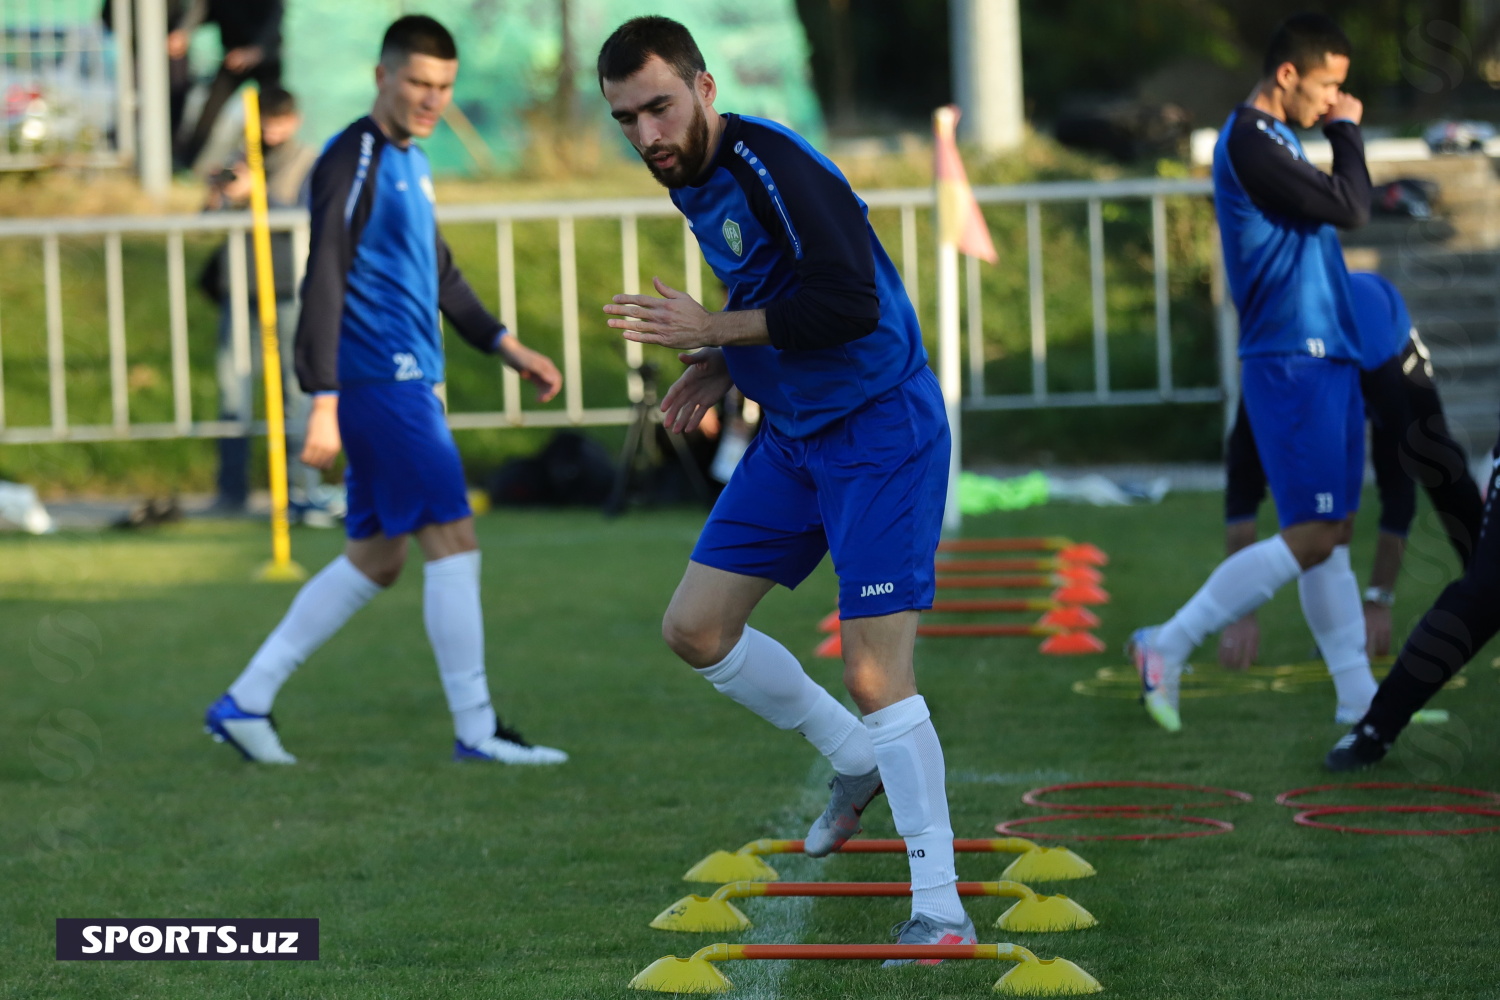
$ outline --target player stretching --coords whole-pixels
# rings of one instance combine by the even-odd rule
[[[1460,562],[1467,567],[1480,532],[1482,502],[1462,448],[1449,434],[1428,353],[1395,286],[1378,274],[1357,272],[1349,276],[1362,356],[1361,391],[1371,423],[1371,455],[1380,502],[1379,531],[1374,562],[1364,600],[1367,654],[1386,655],[1391,647],[1394,591],[1403,561],[1407,535],[1416,511],[1416,475],[1420,476]],[[1254,543],[1257,511],[1265,493],[1265,475],[1242,402],[1226,448],[1227,484],[1225,498],[1227,555]],[[1222,631],[1219,651],[1221,665],[1242,670],[1255,662],[1260,634],[1253,612]]]
[[[918,610],[931,606],[950,440],[936,379],[928,369],[917,320],[897,273],[867,222],[864,205],[835,166],[787,128],[768,121],[715,111],[716,84],[687,28],[660,16],[628,20],[604,43],[597,62],[601,88],[625,135],[689,221],[712,268],[729,289],[726,310],[715,313],[656,279],[660,296],[619,295],[604,308],[627,339],[695,352],[678,355],[688,367],[662,400],[668,423],[676,432],[691,429],[734,385],[760,404],[768,418],[714,508],[664,618],[663,632],[669,647],[720,691],[781,729],[798,731],[829,759],[835,771],[829,805],[806,835],[806,853],[824,857],[859,831],[861,812],[883,786],[910,859],[913,917],[896,928],[899,943],[971,943],[977,938],[957,895],[942,749],[914,679],[913,656]],[[754,607],[775,584],[796,587],[830,550],[839,577],[846,687],[864,715],[863,723],[811,679],[785,647],[746,624]]]
[[[285,616],[232,686],[206,713],[206,729],[255,762],[290,764],[296,760],[282,747],[270,715],[274,696],[293,671],[402,570],[412,535],[425,556],[424,620],[456,727],[455,758],[549,765],[568,759],[562,751],[531,745],[496,720],[487,685],[479,588],[480,560],[462,466],[434,387],[444,376],[439,309],[470,344],[499,358],[537,385],[544,401],[556,395],[562,379],[550,359],[521,345],[477,300],[436,228],[428,160],[412,139],[430,136],[450,99],[457,70],[457,49],[448,31],[431,17],[409,16],[395,21],[385,34],[375,75],[378,93],[371,112],[329,143],[313,172],[311,246],[296,342],[297,371],[303,390],[316,394],[302,461],[327,469],[343,446],[347,453],[346,552],[304,585]]]
[[[1149,714],[1168,731],[1180,730],[1179,678],[1189,657],[1205,638],[1254,610],[1283,585],[1297,578],[1303,611],[1337,689],[1336,721],[1349,723],[1363,715],[1376,689],[1366,653],[1361,596],[1347,548],[1364,475],[1364,416],[1359,384],[1360,351],[1348,277],[1336,229],[1361,226],[1368,218],[1371,188],[1358,125],[1363,105],[1339,89],[1348,72],[1350,44],[1338,26],[1324,16],[1302,13],[1280,24],[1271,40],[1261,81],[1248,102],[1232,111],[1216,146],[1213,167],[1215,202],[1230,288],[1239,314],[1243,397],[1277,508],[1281,534],[1242,549],[1222,562],[1199,591],[1163,626],[1137,630],[1130,642]],[[1309,164],[1288,122],[1307,129],[1321,120],[1334,153],[1332,177]]]

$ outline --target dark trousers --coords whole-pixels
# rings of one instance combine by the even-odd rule
[[[207,145],[218,117],[227,103],[246,81],[255,80],[262,89],[280,85],[282,66],[280,59],[268,59],[243,73],[234,72],[221,65],[211,84],[201,111],[191,133],[178,148],[177,160],[181,167],[190,168]]]
[[[1380,686],[1361,725],[1372,725],[1382,742],[1393,742],[1418,710],[1500,630],[1500,525],[1495,524],[1494,508],[1500,484],[1500,441],[1496,445],[1486,504],[1482,512],[1481,526],[1473,556],[1462,578],[1448,585],[1412,632],[1391,671]]]

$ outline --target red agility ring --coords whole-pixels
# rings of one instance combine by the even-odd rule
[[[1254,801],[1250,794],[1232,789],[1177,783],[1142,781],[1094,781],[1056,784],[1028,790],[1022,797],[1022,803],[1038,808],[1086,813],[1110,813],[1159,812],[1179,809],[1215,807]],[[1201,792],[1222,796],[1222,799],[1185,803],[1149,804],[1108,804],[1104,805],[1062,804],[1045,801],[1041,796],[1060,791],[1100,788],[1149,788]]]
[[[1314,817],[1372,812],[1391,813],[1456,813],[1465,815],[1500,816],[1500,809],[1472,806],[1448,805],[1444,806],[1384,805],[1380,806],[1326,806],[1307,809],[1294,815],[1294,822],[1303,826],[1345,833],[1398,836],[1456,836],[1500,831],[1500,825],[1446,830],[1396,829],[1369,828],[1319,822]]]
[[[1362,782],[1347,784],[1327,784],[1294,789],[1279,794],[1275,800],[1276,804],[1297,809],[1309,809],[1324,808],[1294,801],[1304,795],[1327,791],[1348,790],[1377,790],[1404,789],[1460,795],[1500,804],[1500,793],[1470,788],[1430,784],[1395,782]],[[1359,806],[1368,809],[1383,808],[1379,806]]]
[[[1096,812],[1060,813],[1004,821],[996,825],[996,832],[1009,836],[1021,836],[1030,838],[1084,841],[1136,841],[1182,839],[1214,836],[1234,831],[1234,825],[1226,821],[1204,817],[1137,812],[1129,813]],[[1210,830],[1167,833],[1099,835],[1028,833],[1018,832],[1015,828],[1038,823],[1078,819],[1161,820],[1207,826]]]

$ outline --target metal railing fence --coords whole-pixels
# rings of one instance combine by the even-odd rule
[[[1108,182],[1071,182],[976,188],[982,206],[1017,206],[1025,213],[1030,392],[998,393],[988,387],[986,346],[996,332],[985,325],[984,272],[976,260],[968,260],[966,377],[965,410],[1222,402],[1232,408],[1234,393],[1234,316],[1214,267],[1214,324],[1191,335],[1214,339],[1220,371],[1215,384],[1181,385],[1174,368],[1167,220],[1167,199],[1203,197],[1212,191],[1207,181],[1146,179]],[[6,341],[15,336],[15,312],[0,297],[0,444],[241,436],[259,425],[208,419],[193,410],[192,373],[212,370],[214,358],[189,356],[186,238],[227,236],[232,338],[236,369],[248,375],[251,355],[249,284],[244,235],[250,226],[249,213],[208,213],[194,216],[0,220],[0,242],[31,241],[41,246],[48,421],[17,427],[6,418]],[[565,386],[561,408],[527,409],[516,374],[503,370],[499,409],[449,412],[454,429],[621,425],[632,419],[629,406],[587,407],[576,228],[581,221],[610,220],[618,226],[619,288],[629,293],[641,290],[641,219],[680,217],[665,198],[655,198],[443,206],[438,211],[441,224],[493,226],[500,319],[524,338],[532,339],[520,321],[518,288],[535,289],[516,253],[516,226],[550,223],[556,230],[558,327]],[[1156,361],[1155,387],[1121,389],[1111,375],[1111,332],[1108,324],[1104,205],[1134,201],[1149,204]],[[1049,347],[1055,334],[1047,316],[1043,210],[1068,205],[1085,207],[1088,246],[1093,388],[1085,392],[1049,389]],[[110,420],[80,424],[70,419],[64,300],[78,290],[65,288],[60,248],[63,241],[103,247]],[[930,188],[872,191],[865,198],[918,309],[932,296],[922,279],[934,197]],[[122,251],[124,240],[161,240],[166,279],[166,331],[129,329]],[[168,341],[171,420],[143,421],[132,418],[131,345],[164,333]],[[683,219],[681,227],[686,292],[703,301],[702,263],[695,237]],[[305,212],[273,212],[272,229],[292,234],[295,259],[305,263],[309,229]],[[628,401],[641,399],[641,345],[626,342],[618,374]],[[476,286],[486,283],[471,266],[465,271]],[[129,294],[162,293],[149,287]]]

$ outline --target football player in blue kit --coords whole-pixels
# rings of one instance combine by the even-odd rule
[[[455,727],[454,758],[518,764],[557,764],[568,758],[562,751],[531,744],[497,720],[488,689],[479,583],[480,560],[463,470],[436,388],[445,377],[439,311],[468,343],[500,360],[537,385],[544,402],[560,391],[561,377],[551,359],[524,346],[485,309],[459,271],[435,224],[433,187],[427,157],[412,140],[430,136],[450,100],[458,66],[455,42],[443,26],[427,16],[405,16],[385,33],[375,77],[378,91],[371,113],[334,138],[322,153],[311,178],[311,243],[295,347],[299,382],[315,399],[302,458],[308,464],[327,469],[342,449],[347,455],[346,552],[303,585],[288,611],[233,685],[206,713],[206,730],[254,762],[292,764],[296,759],[283,748],[270,715],[275,694],[298,666],[379,592],[396,581],[406,560],[409,538],[414,537],[425,558],[424,620]]]
[[[1387,279],[1375,273],[1355,272],[1349,278],[1361,349],[1361,391],[1370,425],[1370,451],[1380,505],[1375,557],[1364,599],[1367,652],[1374,657],[1390,652],[1394,590],[1403,562],[1407,535],[1416,512],[1418,477],[1427,491],[1435,512],[1463,566],[1468,567],[1480,530],[1483,503],[1464,450],[1448,431],[1431,361],[1398,289]],[[1243,402],[1226,445],[1226,548],[1229,555],[1255,542],[1257,510],[1265,495],[1266,479]],[[1219,662],[1230,669],[1245,669],[1255,661],[1260,636],[1253,612],[1221,632]]]
[[[1240,550],[1220,564],[1199,591],[1164,625],[1136,630],[1129,647],[1142,681],[1143,702],[1154,721],[1171,732],[1180,729],[1179,684],[1189,657],[1208,635],[1236,622],[1296,578],[1302,607],[1337,691],[1336,721],[1347,724],[1363,716],[1376,689],[1366,652],[1363,606],[1348,547],[1364,474],[1364,416],[1359,381],[1361,351],[1347,271],[1336,227],[1355,228],[1368,221],[1371,188],[1359,125],[1362,103],[1340,90],[1350,64],[1350,46],[1339,26],[1320,14],[1301,14],[1281,23],[1270,42],[1261,80],[1249,99],[1230,114],[1215,148],[1213,171],[1216,210],[1230,290],[1239,314],[1243,398],[1277,510],[1281,533]],[[1332,176],[1310,164],[1291,125],[1308,128],[1320,122],[1333,150]]]
[[[971,943],[977,938],[957,894],[942,748],[914,679],[913,656],[918,613],[933,602],[934,562],[945,498],[950,441],[939,387],[928,366],[916,317],[896,270],[867,221],[865,206],[836,167],[798,135],[774,122],[716,111],[716,84],[687,28],[661,16],[627,21],[605,41],[598,58],[599,82],[614,119],[692,227],[710,267],[729,290],[726,309],[715,313],[656,279],[656,295],[618,295],[603,309],[626,339],[676,349],[687,368],[662,400],[672,430],[688,431],[735,385],[767,416],[709,517],[663,620],[663,635],[671,649],[721,692],[781,729],[798,731],[826,756],[835,771],[828,806],[805,836],[806,853],[825,857],[860,830],[860,813],[883,787],[909,854],[912,914],[894,933],[902,944]],[[858,718],[811,678],[785,646],[746,624],[757,603],[777,584],[795,588],[830,551],[838,574],[845,685],[864,717]]]

